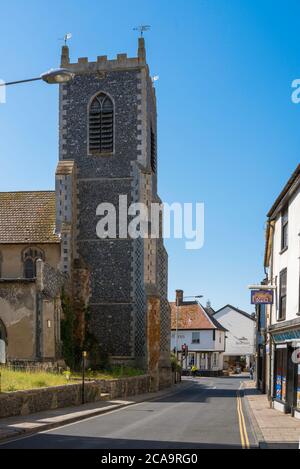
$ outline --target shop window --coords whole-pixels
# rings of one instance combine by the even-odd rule
[[[296,378],[297,382],[296,395],[296,405],[299,410],[300,408],[300,367],[298,364],[298,374]]]
[[[277,399],[281,401],[286,402],[286,390],[287,368],[287,348],[276,349],[275,356],[275,395]]]

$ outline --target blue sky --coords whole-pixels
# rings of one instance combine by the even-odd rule
[[[126,52],[131,56],[136,55],[137,35],[131,28],[139,24],[150,24],[153,28],[146,35],[147,55],[152,74],[158,74],[160,78],[156,84],[158,104],[159,146],[159,193],[165,202],[205,202],[205,245],[200,251],[186,251],[183,240],[170,240],[166,242],[169,255],[169,297],[173,298],[175,288],[182,288],[187,295],[204,294],[204,302],[209,298],[216,309],[229,302],[250,312],[248,284],[260,281],[263,275],[264,230],[266,213],[299,161],[300,135],[300,107],[291,102],[291,81],[300,77],[300,1],[252,0],[129,0],[65,0],[48,2],[37,0],[13,0],[1,4],[0,57],[0,77],[6,81],[36,76],[48,69],[59,65],[61,38],[67,31],[74,33],[70,45],[71,59],[87,55],[92,61],[99,55],[107,55],[112,59],[117,53]],[[58,157],[58,89],[40,82],[9,88],[6,105],[0,105],[0,191],[48,189],[54,188],[54,173]]]

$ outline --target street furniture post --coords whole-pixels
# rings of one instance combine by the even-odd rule
[[[84,351],[82,353],[82,404],[86,403],[85,402],[85,359],[87,355],[87,353],[88,352]]]

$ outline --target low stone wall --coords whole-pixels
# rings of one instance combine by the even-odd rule
[[[82,384],[71,384],[67,385],[21,391],[5,393],[0,394],[0,418],[13,416],[26,415],[42,411],[72,406],[81,405]],[[103,393],[108,393],[110,400],[117,397],[124,398],[138,394],[148,393],[150,384],[150,377],[146,375],[142,376],[112,380],[102,380],[85,383],[85,402],[96,402],[101,400]]]
[[[125,378],[109,380],[98,380],[97,383],[99,383],[103,393],[108,393],[110,399],[119,398],[119,397],[126,398],[132,396],[149,392],[150,388],[150,376],[148,375],[141,376]]]

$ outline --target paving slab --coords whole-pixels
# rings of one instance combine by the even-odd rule
[[[243,384],[245,397],[247,401],[250,416],[257,430],[259,443],[261,447],[277,448],[290,446],[294,448],[299,446],[300,436],[300,421],[296,419],[289,414],[285,414],[270,407],[270,403],[268,400],[267,396],[255,388],[255,383],[250,381],[245,381]]]

